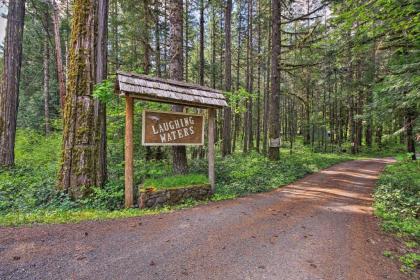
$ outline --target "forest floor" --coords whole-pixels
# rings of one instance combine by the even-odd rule
[[[345,162],[308,176],[292,184],[270,192],[251,195],[232,200],[216,202],[170,213],[132,218],[59,225],[39,225],[16,228],[8,227],[0,228],[0,279],[277,279],[364,279],[408,279],[408,275],[401,273],[397,261],[384,256],[384,250],[401,246],[397,239],[381,231],[378,220],[373,214],[371,195],[377,178],[386,164],[394,161],[390,159],[372,159]]]

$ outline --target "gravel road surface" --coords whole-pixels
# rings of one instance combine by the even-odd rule
[[[391,159],[374,159],[345,162],[304,178],[292,184],[271,192],[243,197],[238,199],[208,204],[167,214],[116,220],[63,225],[40,225],[16,228],[0,228],[0,279],[160,279],[164,280],[177,279],[271,279],[275,280],[350,279],[364,280],[375,279],[407,279],[405,275],[398,271],[398,263],[383,256],[383,251],[396,246],[396,240],[380,231],[377,220],[372,213],[372,191],[378,175]]]

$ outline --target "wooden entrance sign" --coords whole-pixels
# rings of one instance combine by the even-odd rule
[[[129,208],[133,206],[133,201],[134,197],[133,193],[134,187],[133,140],[134,100],[137,99],[208,109],[208,175],[213,193],[215,190],[215,170],[214,166],[215,152],[214,141],[215,143],[216,110],[228,106],[223,94],[217,90],[197,85],[172,80],[168,80],[137,74],[121,72],[117,72],[116,91],[119,95],[125,98],[126,106],[125,149],[125,207]],[[173,146],[178,145],[203,145],[204,141],[204,119],[202,115],[184,114],[185,113],[145,111],[143,117],[143,130],[142,141],[143,145],[169,145]]]
[[[142,144],[145,146],[161,146],[168,145],[172,146],[197,145],[204,145],[204,119],[203,115],[190,114],[173,112],[164,112],[143,110],[142,127]]]

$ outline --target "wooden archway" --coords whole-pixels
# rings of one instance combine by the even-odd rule
[[[133,135],[134,109],[134,100],[137,99],[199,108],[208,109],[208,172],[209,182],[214,193],[215,189],[215,134],[214,136],[215,127],[216,109],[222,108],[227,106],[226,100],[223,94],[217,90],[197,85],[183,82],[152,77],[138,74],[122,72],[117,72],[116,90],[119,95],[125,98],[126,109],[125,120],[125,207],[130,209],[133,205],[134,197],[134,186]]]

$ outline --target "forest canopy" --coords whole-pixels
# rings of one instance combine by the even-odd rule
[[[359,0],[346,1],[290,0],[142,0],[18,0],[1,2],[7,22],[6,35],[2,50],[2,87],[0,93],[0,166],[5,168],[15,165],[16,131],[29,131],[50,137],[62,137],[61,152],[56,186],[74,198],[87,197],[93,187],[105,186],[114,167],[123,165],[124,103],[114,92],[115,73],[120,70],[202,85],[223,91],[230,106],[218,111],[215,130],[217,152],[224,157],[236,154],[258,153],[274,161],[281,159],[281,150],[293,152],[296,146],[302,145],[311,151],[322,153],[353,154],[383,151],[392,146],[404,145],[407,153],[414,161],[419,137],[418,115],[420,110],[419,23],[418,5],[417,1]],[[196,159],[205,159],[207,147],[144,147],[140,145],[141,113],[144,109],[203,112],[199,109],[137,101],[135,105],[135,160],[172,161],[173,174],[186,174]]]

